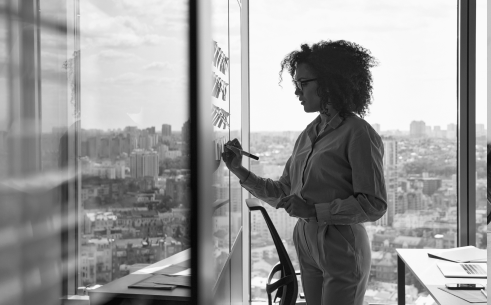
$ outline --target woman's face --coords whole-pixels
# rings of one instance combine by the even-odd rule
[[[295,92],[304,108],[304,111],[308,113],[320,111],[321,107],[321,99],[317,93],[318,84],[316,80],[316,76],[314,72],[307,63],[301,63],[297,65],[293,80],[298,83]]]

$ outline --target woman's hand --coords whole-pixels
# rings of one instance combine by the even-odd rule
[[[240,143],[236,138],[231,141],[229,141],[225,144],[228,145],[224,147],[224,151],[222,154],[222,158],[224,161],[227,167],[232,171],[235,169],[239,169],[242,165],[242,156],[241,152],[242,148]]]
[[[289,215],[293,217],[305,218],[309,218],[316,217],[316,212],[314,204],[308,203],[302,199],[299,195],[295,194],[283,197],[275,208],[284,208]]]

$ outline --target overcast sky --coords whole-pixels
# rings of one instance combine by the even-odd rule
[[[303,43],[342,39],[355,42],[370,50],[381,64],[373,70],[374,88],[374,100],[366,121],[380,124],[382,130],[395,129],[408,130],[411,120],[422,120],[431,126],[439,125],[445,130],[448,123],[456,123],[456,85],[457,1],[445,0],[379,0],[375,1],[359,0],[270,0],[266,1],[251,1],[250,16],[251,106],[251,131],[302,130],[317,115],[304,113],[291,85],[290,76],[285,74],[282,87],[278,86],[279,63],[287,53],[298,48]],[[157,0],[136,1],[130,0],[82,0],[81,5],[82,93],[82,127],[104,129],[131,126],[160,128],[161,124],[171,124],[174,130],[180,130],[188,115],[187,77],[187,1]],[[486,43],[485,0],[478,1],[478,65],[477,123],[486,123]],[[224,8],[216,4],[224,1],[214,0],[213,38],[220,41],[223,37],[226,16]],[[54,67],[61,70],[61,65],[57,62]],[[44,121],[49,125],[46,112]]]
[[[313,43],[322,40],[335,40],[342,39],[355,42],[370,50],[381,64],[373,70],[374,100],[366,119],[370,123],[379,123],[382,130],[396,129],[408,131],[411,120],[422,120],[431,126],[439,125],[445,130],[448,123],[456,123],[457,23],[457,1],[441,0],[421,0],[405,1],[383,0],[372,1],[358,0],[302,1],[288,0],[251,1],[250,27],[251,31],[251,130],[302,130],[318,114],[305,114],[296,96],[288,74],[284,74],[283,89],[277,85],[280,62],[288,52],[299,49],[301,43]],[[478,67],[477,122],[486,124],[486,41],[485,0],[478,0]],[[271,124],[272,117],[276,122]]]
[[[80,1],[81,9],[82,88],[82,128],[123,128],[127,126],[137,126],[141,128],[155,126],[159,131],[162,124],[171,124],[174,130],[180,130],[188,115],[187,80],[187,1],[155,0],[140,1],[124,0],[103,1],[93,0]]]

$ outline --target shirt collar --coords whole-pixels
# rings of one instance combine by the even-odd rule
[[[326,124],[325,122],[327,121],[327,123],[330,127],[334,129],[336,129],[342,123],[344,119],[340,116],[339,117],[339,113],[336,113],[331,119],[326,115],[325,114],[321,114],[316,118],[314,122],[317,123],[321,123],[322,125]]]
[[[335,129],[340,126],[341,123],[343,122],[344,118],[343,119],[340,115],[339,117],[339,113],[338,113],[327,123],[334,129]]]

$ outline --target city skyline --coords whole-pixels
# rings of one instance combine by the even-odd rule
[[[123,127],[117,127],[104,129],[98,128],[82,128],[82,130],[87,131],[97,131],[95,130],[106,132],[118,132],[125,133],[124,129],[129,127],[133,128],[137,128],[139,130],[145,130],[151,128],[156,128],[162,125],[171,126],[171,134],[177,134],[181,133],[182,126],[174,126],[166,123],[162,123],[155,126],[147,125],[143,123],[141,127],[128,125]],[[417,120],[411,120],[409,125],[404,129],[384,129],[382,125],[376,122],[371,123],[372,127],[378,126],[382,132],[393,131],[410,132],[411,128],[411,123],[416,122],[424,122],[426,127],[431,127],[433,131],[434,127],[438,127],[442,130],[448,130],[448,127],[452,124],[455,129],[457,126],[457,124],[452,122],[444,125],[427,125],[425,121]],[[251,130],[251,132],[298,132],[303,130]],[[486,124],[480,123],[475,124],[477,128],[477,132],[482,131],[482,130],[487,131]],[[53,127],[53,129],[57,129],[61,127]],[[229,130],[232,132],[235,130],[231,129]]]

